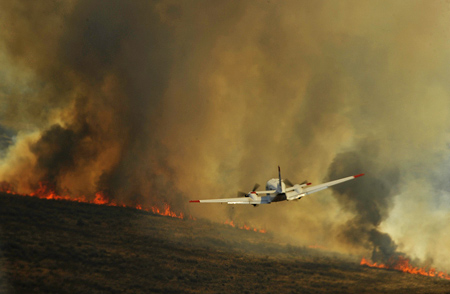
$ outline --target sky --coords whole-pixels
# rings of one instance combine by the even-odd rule
[[[229,219],[272,231],[281,242],[300,245],[318,244],[331,250],[356,253],[384,262],[392,255],[403,254],[419,262],[450,271],[449,233],[447,227],[450,220],[450,82],[450,3],[445,1],[215,1],[54,1],[41,2],[0,1],[0,181],[10,183],[18,193],[31,193],[43,181],[59,193],[94,198],[95,192],[102,191],[111,199],[131,204],[158,205],[169,204],[176,211],[219,222]],[[293,202],[254,207],[205,206],[188,204],[189,199],[228,198],[277,176],[278,164],[284,177],[293,182],[310,181],[316,183],[361,173],[366,176]]]

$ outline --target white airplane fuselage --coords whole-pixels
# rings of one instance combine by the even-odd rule
[[[270,191],[271,190],[277,190],[279,185],[279,179],[275,178],[274,178],[267,181],[266,186],[266,190]],[[281,184],[281,191],[285,191],[286,189],[286,187],[283,181]]]
[[[296,185],[290,189],[286,190],[286,186],[284,182],[278,178],[274,178],[267,181],[266,186],[266,191],[250,192],[246,197],[250,198],[249,202],[254,205],[261,204],[269,204],[273,202],[276,202],[288,200],[297,200],[302,197],[297,197],[303,190],[301,185]]]

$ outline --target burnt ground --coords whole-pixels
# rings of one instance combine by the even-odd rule
[[[264,234],[241,230],[203,220],[183,220],[160,216],[129,208],[112,207],[73,202],[45,200],[29,197],[0,194],[0,293],[450,293],[450,281],[380,269],[376,269],[360,266],[356,260],[349,257],[307,248],[276,244],[270,233]]]

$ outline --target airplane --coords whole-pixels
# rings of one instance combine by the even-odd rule
[[[276,178],[271,179],[267,182],[265,191],[256,191],[260,184],[256,184],[249,193],[242,192],[238,192],[238,198],[211,199],[199,200],[190,200],[189,203],[215,203],[238,204],[250,204],[256,207],[257,205],[264,204],[270,204],[274,202],[298,200],[307,195],[323,190],[337,184],[339,184],[365,175],[364,174],[360,174],[339,179],[314,186],[309,186],[312,184],[306,181],[300,184],[293,184],[287,179],[282,180],[280,168],[278,165],[278,179]],[[286,188],[286,183],[290,187]]]

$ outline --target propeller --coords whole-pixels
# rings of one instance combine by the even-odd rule
[[[252,192],[256,191],[256,189],[258,189],[260,185],[257,183],[255,183],[254,188],[253,186]]]
[[[238,197],[245,197],[250,193],[241,192],[243,191],[238,191],[237,194]],[[251,192],[254,192],[261,186],[257,183],[253,186],[253,190],[252,188]]]

